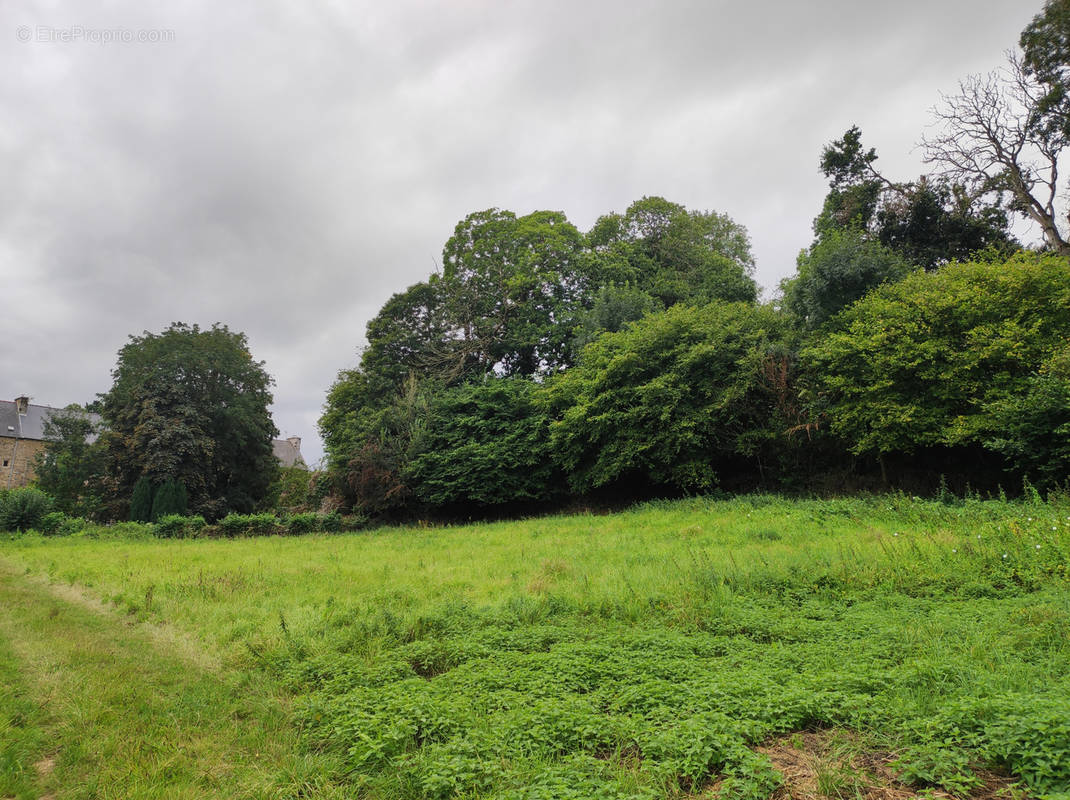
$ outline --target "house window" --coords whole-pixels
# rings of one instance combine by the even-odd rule
[[[4,459],[3,461],[3,465],[4,467],[8,467],[9,465],[9,461],[8,459]]]

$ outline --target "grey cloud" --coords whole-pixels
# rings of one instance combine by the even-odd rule
[[[0,157],[7,190],[0,195],[0,266],[8,347],[0,357],[4,397],[27,391],[46,404],[83,401],[108,387],[116,352],[130,334],[161,329],[174,319],[208,325],[217,320],[248,333],[253,349],[277,379],[275,414],[280,430],[305,438],[306,457],[318,457],[314,424],[336,371],[354,364],[366,322],[389,295],[428,275],[455,223],[468,212],[489,207],[563,210],[580,228],[646,194],[661,194],[690,207],[725,211],[750,229],[761,283],[770,288],[792,271],[825,191],[815,165],[821,146],[857,121],[889,173],[908,177],[923,169],[914,148],[938,94],[966,74],[995,67],[1039,5],[955,0],[890,4],[871,2],[552,2],[148,4],[119,0],[91,10],[65,0],[25,5],[0,19]],[[15,42],[17,25],[173,29],[175,41],[155,44]]]

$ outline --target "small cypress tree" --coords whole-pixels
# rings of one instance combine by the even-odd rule
[[[156,490],[153,500],[151,518],[154,523],[164,516],[172,514],[175,503],[175,483],[172,478],[162,482]]]
[[[174,479],[167,479],[157,489],[152,504],[151,518],[154,523],[163,516],[174,515],[185,515],[187,511],[187,495],[184,483]]]
[[[175,510],[173,513],[185,516],[188,512],[188,500],[187,491],[184,482],[180,481],[175,481]]]
[[[130,505],[130,520],[137,522],[148,522],[152,519],[153,503],[153,488],[151,482],[146,476],[141,476],[134,485]]]

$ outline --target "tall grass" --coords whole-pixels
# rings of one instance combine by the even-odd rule
[[[737,796],[766,797],[778,778],[751,747],[770,735],[813,726],[849,727],[873,745],[902,753],[904,773],[919,783],[967,793],[980,765],[1010,769],[1043,796],[1070,788],[1070,757],[1058,748],[1070,710],[1070,507],[1060,503],[932,502],[901,496],[802,502],[753,496],[644,504],[619,515],[550,517],[519,522],[251,540],[15,540],[2,545],[0,556],[58,580],[85,584],[130,615],[170,621],[200,637],[236,668],[267,671],[294,692],[309,746],[337,756],[353,789],[376,797],[665,797],[697,792],[717,775],[730,779],[721,789]]]

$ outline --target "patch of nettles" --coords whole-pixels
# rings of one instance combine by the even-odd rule
[[[334,609],[316,628],[286,632],[268,659],[299,696],[308,745],[336,752],[358,794],[403,798],[498,797],[524,799],[680,797],[717,785],[719,797],[766,799],[781,779],[754,746],[778,734],[804,729],[842,728],[857,732],[875,747],[898,753],[902,778],[920,787],[938,787],[963,796],[979,785],[978,767],[1009,771],[1037,797],[1057,798],[1070,789],[1070,599],[1065,586],[1066,534],[1054,525],[1042,540],[1040,523],[1030,528],[985,530],[983,539],[948,544],[947,560],[919,558],[911,577],[909,543],[878,566],[794,569],[773,576],[757,568],[734,576],[691,576],[686,610],[664,597],[595,602],[550,594],[511,596],[490,607],[453,602],[409,616],[386,605]]]

